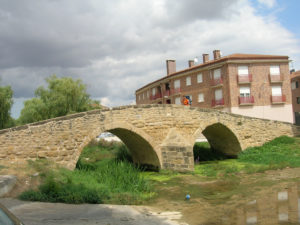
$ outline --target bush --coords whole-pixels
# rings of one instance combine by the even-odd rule
[[[150,192],[150,185],[140,173],[139,169],[132,164],[125,162],[117,161],[113,159],[107,159],[97,162],[80,164],[80,169],[75,169],[75,171],[71,171],[64,169],[55,172],[45,177],[43,184],[39,186],[38,191],[30,190],[22,193],[19,198],[23,200],[38,201],[72,203],[76,204],[83,203],[101,203],[105,202],[114,203],[120,203],[133,204],[141,202]],[[122,196],[124,197],[121,202],[117,196]]]
[[[117,148],[116,156],[115,154],[116,158],[117,161],[126,162],[130,162],[132,163],[133,161],[132,156],[129,150],[125,145],[122,145]]]
[[[48,177],[44,184],[40,185],[37,191],[31,190],[22,193],[19,197],[22,200],[36,201],[55,202],[72,203],[76,204],[83,203],[103,203],[102,198],[106,198],[105,193],[100,193],[95,189],[91,189],[87,188],[82,184],[74,184],[71,180],[67,183],[62,183],[61,181],[57,181],[52,177]]]
[[[211,149],[211,148],[208,142],[196,142],[193,148],[194,158],[194,159],[196,162],[203,161],[210,161],[226,159],[226,157],[224,154],[216,152],[215,150]]]

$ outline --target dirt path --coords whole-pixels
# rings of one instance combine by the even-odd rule
[[[86,204],[76,205],[72,204],[52,203],[26,202],[10,198],[1,198],[0,202],[4,205],[26,224],[33,225],[78,225],[142,225],[184,225],[187,223],[177,222],[182,216],[180,212],[165,212],[159,213],[152,211],[150,207],[138,206],[130,206],[112,205]]]

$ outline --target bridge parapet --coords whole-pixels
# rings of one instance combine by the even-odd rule
[[[201,133],[205,135],[213,148],[229,155],[234,155],[248,147],[260,145],[281,135],[293,136],[300,135],[300,127],[288,123],[248,117],[219,111],[211,109],[192,108],[187,106],[167,105],[139,105],[117,107],[110,109],[89,111],[51,119],[4,130],[0,130],[0,164],[21,163],[38,158],[48,158],[70,169],[74,168],[83,148],[92,139],[104,131],[110,131],[120,137],[133,153],[135,162],[143,164],[152,164],[160,168],[179,170],[193,170],[193,154],[192,149],[196,139]]]

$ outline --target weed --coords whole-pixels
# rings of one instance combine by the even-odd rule
[[[193,148],[193,150],[194,158],[195,162],[208,161],[221,160],[227,158],[226,156],[221,153],[217,152],[211,148],[208,142],[196,142]]]

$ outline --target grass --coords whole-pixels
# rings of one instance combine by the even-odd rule
[[[42,179],[42,184],[35,190],[29,190],[21,194],[19,198],[23,200],[52,202],[77,203],[103,203],[126,204],[136,204],[140,203],[154,195],[151,189],[151,185],[142,175],[140,169],[125,159],[131,160],[131,157],[128,153],[128,149],[122,145],[104,146],[102,142],[98,147],[92,143],[85,148],[78,161],[77,168],[73,171],[61,168],[56,170],[48,169],[50,164],[43,160],[38,160],[34,162],[30,162],[30,165],[40,172]]]
[[[266,143],[262,146],[249,148],[239,154],[237,159],[228,159],[220,161],[210,161],[200,162],[199,165],[195,165],[195,174],[208,177],[221,177],[235,175],[241,173],[255,173],[273,169],[280,169],[288,167],[300,167],[300,138],[293,138],[285,136],[281,136],[271,141]],[[210,151],[207,146],[205,151]]]
[[[149,172],[137,167],[132,164],[132,158],[127,148],[123,145],[107,143],[100,143],[94,142],[89,144],[83,151],[77,164],[77,168],[73,171],[68,170],[55,167],[51,162],[42,159],[29,162],[29,166],[38,171],[42,180],[41,184],[37,189],[24,192],[19,197],[24,200],[73,203],[102,203],[125,204],[139,204],[151,199],[155,196],[159,196],[166,199],[174,199],[186,192],[194,196],[198,196],[208,200],[218,199],[220,200],[229,198],[240,190],[239,175],[261,172],[272,169],[279,169],[287,167],[300,167],[300,139],[282,136],[259,147],[249,148],[239,154],[237,159],[229,159],[221,160],[224,156],[211,151],[210,146],[206,143],[197,143],[194,148],[195,159],[199,161],[195,166],[194,172],[184,174],[172,171],[164,170],[157,172]],[[211,180],[224,182],[211,187],[198,185],[199,181],[211,181]],[[250,192],[245,185],[243,189],[246,193]]]

